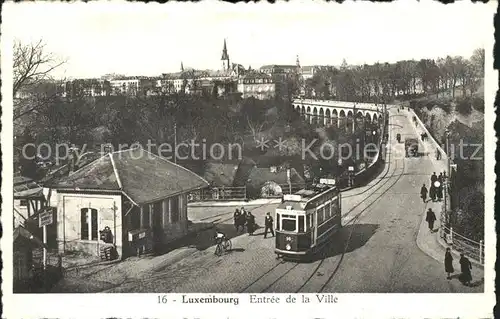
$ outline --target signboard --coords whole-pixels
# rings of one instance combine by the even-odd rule
[[[41,227],[49,225],[53,223],[53,213],[52,209],[50,209],[39,214],[39,227]]]

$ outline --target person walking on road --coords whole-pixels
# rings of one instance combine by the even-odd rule
[[[461,257],[459,263],[460,261],[461,269],[461,279],[464,284],[468,286],[472,280],[472,278],[471,271],[472,267],[471,263],[467,257],[466,258],[462,252],[460,255]]]
[[[434,173],[431,175],[431,182],[432,184],[436,181],[438,180],[438,175],[437,177],[436,172],[432,172]]]
[[[420,194],[422,199],[424,203],[427,201],[427,195],[428,191],[424,183],[420,191]]]
[[[434,222],[436,221],[436,217],[434,212],[433,212],[431,208],[429,208],[426,215],[426,221],[428,222],[429,228],[431,232],[434,230]]]
[[[253,214],[249,211],[248,213],[247,211],[246,217],[247,231],[250,236],[252,236],[255,230],[255,218]]]
[[[450,248],[446,248],[444,264],[445,264],[445,271],[447,274],[447,279],[451,279],[451,273],[455,272],[454,271],[453,263],[453,259]]]
[[[429,195],[431,199],[434,202],[436,200],[437,190],[434,183],[438,180],[438,178],[435,172],[431,175],[431,183],[429,191]]]
[[[268,212],[265,218],[265,225],[264,238],[268,237],[267,236],[268,229],[269,229],[272,236],[274,237],[273,223],[273,219],[270,215],[270,212]]]
[[[432,201],[435,202],[436,198],[436,188],[433,183],[430,185],[429,192],[429,196]]]
[[[440,148],[436,148],[436,158],[437,160],[441,160],[441,153],[439,149]]]
[[[436,188],[436,193],[437,201],[442,201],[443,195],[443,187],[441,183],[440,182],[440,186]]]
[[[239,210],[240,209],[236,209],[234,213],[234,224],[237,232],[238,232],[240,227],[244,230],[244,221],[243,216]]]

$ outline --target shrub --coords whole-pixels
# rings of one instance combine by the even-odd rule
[[[472,106],[477,110],[484,113],[484,105],[485,103],[483,98],[478,97],[474,97],[473,99],[472,97]]]
[[[457,100],[456,111],[463,115],[468,115],[472,112],[472,108],[470,99],[466,98],[467,99],[460,99],[458,102]]]

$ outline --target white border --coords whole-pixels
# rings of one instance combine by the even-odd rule
[[[347,318],[354,317],[386,318],[391,317],[418,318],[427,317],[492,317],[492,309],[495,303],[494,292],[494,270],[496,237],[494,219],[494,197],[495,177],[494,173],[496,140],[493,126],[495,115],[493,107],[497,85],[498,73],[492,69],[493,29],[493,13],[495,6],[491,4],[491,15],[484,18],[491,21],[488,40],[485,44],[486,55],[485,104],[485,198],[485,238],[486,246],[484,294],[338,294],[339,303],[335,304],[286,304],[282,302],[280,306],[269,304],[252,305],[247,308],[249,300],[246,294],[232,295],[240,299],[239,306],[214,304],[198,305],[169,303],[165,304],[157,304],[157,297],[161,294],[62,294],[52,295],[12,294],[12,264],[8,258],[12,253],[12,214],[2,214],[3,234],[1,244],[4,260],[2,274],[3,309],[5,318],[39,318],[43,317],[74,318],[110,317],[137,318],[142,317],[185,318],[274,318],[337,317]],[[12,194],[12,162],[11,158],[13,134],[12,129],[12,81],[11,77],[12,71],[12,34],[16,31],[8,28],[9,23],[14,17],[8,15],[14,4],[3,5],[2,16],[1,60],[2,80],[2,125],[1,142],[3,155],[2,188],[2,212],[13,211]],[[305,6],[312,11],[320,6],[333,4],[321,3],[296,2],[283,6],[263,4],[246,5],[245,10],[258,13],[264,7],[270,11],[283,9],[293,11],[300,5],[302,12]],[[110,10],[131,11],[135,9],[130,3],[127,8],[119,2],[108,3],[102,9]],[[202,4],[184,4],[192,10],[203,10]],[[168,298],[180,300],[180,295],[169,295]],[[387,7],[401,5],[402,1],[398,3],[386,4]],[[27,28],[37,28],[26,21]],[[287,295],[273,294],[285,299]],[[364,4],[373,8],[373,4]]]

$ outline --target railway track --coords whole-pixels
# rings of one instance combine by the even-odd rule
[[[395,167],[390,176],[387,177],[391,169],[391,153],[389,153],[389,159],[387,169],[381,178],[375,184],[354,195],[361,195],[366,193],[375,187],[378,188],[370,194],[364,199],[351,208],[343,217],[344,219],[353,211],[368,200],[373,196],[378,194],[374,200],[373,200],[346,224],[342,226],[355,225],[363,213],[368,209],[393,187],[400,179],[403,175],[405,166],[403,160],[403,166],[400,173],[396,173],[397,169],[397,162],[395,162]],[[325,288],[331,281],[340,267],[346,251],[348,249],[354,229],[353,227],[350,231],[339,260],[333,272],[328,277],[321,287],[320,292],[324,290]],[[328,247],[324,247],[321,252],[322,256],[312,272],[302,284],[295,292],[298,293],[303,290],[319,271],[327,258],[326,253]],[[283,278],[300,265],[299,263],[294,263],[280,275],[263,289],[259,292],[266,292]],[[283,261],[276,264],[242,290],[241,292],[245,292],[250,288],[259,284],[257,283],[274,271]],[[381,193],[376,193],[376,191],[388,184],[393,177],[397,177],[395,181],[385,190]]]

